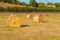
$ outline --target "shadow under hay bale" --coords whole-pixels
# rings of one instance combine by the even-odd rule
[[[30,25],[28,25],[22,25],[19,27],[26,27]]]
[[[43,23],[47,23],[47,21],[42,21]]]

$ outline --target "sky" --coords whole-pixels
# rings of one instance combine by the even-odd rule
[[[54,2],[52,3],[56,2],[60,3],[60,0],[35,0],[38,2],[45,2],[43,3]],[[29,3],[29,0],[20,0],[18,1]]]

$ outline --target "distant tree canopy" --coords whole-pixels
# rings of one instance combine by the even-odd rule
[[[45,7],[46,4],[44,4],[46,3],[42,2],[37,3],[36,0],[30,0],[29,4],[25,3],[26,2],[21,2],[17,0],[0,0],[0,2],[10,3],[15,4],[23,5],[28,6],[39,7]],[[53,5],[57,8],[60,8],[60,3],[56,3],[48,2],[47,4],[48,5],[52,6],[50,5],[54,6]]]
[[[21,5],[29,6],[27,5],[30,5],[24,2],[19,2],[16,4]]]
[[[38,2],[37,4],[36,0],[30,0],[30,3],[29,4],[34,7],[37,7],[38,6]]]
[[[48,2],[46,7],[46,4],[43,2],[41,2],[37,3],[36,0],[30,0],[30,3],[28,4],[24,2],[21,2],[17,0],[0,0],[0,2],[3,2],[15,4],[24,5],[23,7],[18,6],[20,7],[17,6],[13,7],[5,7],[7,8],[3,7],[0,6],[0,12],[4,12],[2,11],[6,12],[4,11],[9,12],[60,12],[60,3],[56,3]],[[48,7],[50,6],[57,6],[55,7]],[[25,6],[28,5],[30,6]]]
[[[17,0],[0,0],[0,2],[6,2],[10,3],[15,4],[19,1]]]
[[[47,5],[54,5],[54,3],[50,2],[48,2]]]
[[[60,8],[60,3],[54,3],[55,6]]]
[[[39,4],[39,7],[44,7],[45,5],[45,3],[41,2],[37,3]]]

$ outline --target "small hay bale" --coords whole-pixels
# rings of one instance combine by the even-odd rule
[[[21,25],[21,20],[18,16],[14,15],[11,15],[8,17],[7,24],[9,27],[20,27]]]
[[[35,15],[33,18],[33,21],[38,22],[43,22],[44,18],[43,19],[43,14],[37,14],[39,15]]]
[[[28,14],[27,17],[28,18],[32,18],[32,15]]]

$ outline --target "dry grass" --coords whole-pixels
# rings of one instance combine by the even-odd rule
[[[27,13],[23,14],[24,13],[19,13],[15,14],[17,15],[21,18],[23,22],[21,23],[25,25],[25,24],[28,25],[30,25],[25,27],[19,28],[9,28],[6,23],[8,16],[10,15],[9,12],[2,12],[4,13],[0,12],[0,40],[60,40],[60,13],[59,15],[60,12],[51,13],[53,12],[49,13],[51,12],[43,12],[45,14],[43,15],[48,14],[50,16],[46,16],[46,19],[49,21],[45,23],[40,22],[42,23],[37,23],[32,21],[34,20],[26,18]],[[36,12],[32,14],[31,12],[32,15],[36,15]],[[42,12],[39,12],[39,14],[42,13]],[[56,13],[57,13],[57,14],[56,15]]]
[[[22,5],[18,5],[6,3],[0,2],[0,6],[2,7],[6,7],[4,8],[9,7],[15,7],[13,6],[21,7],[25,7]]]

